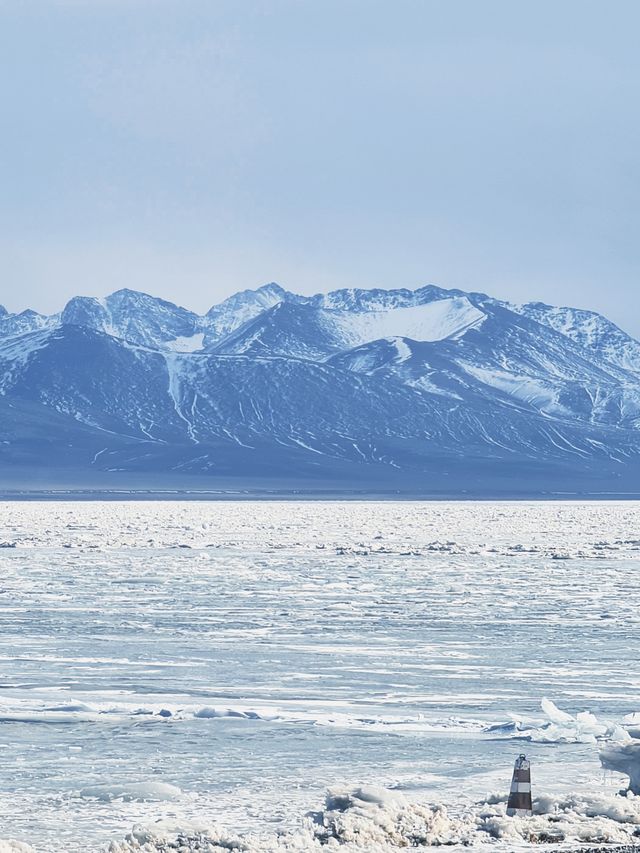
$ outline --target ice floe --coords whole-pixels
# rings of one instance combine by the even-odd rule
[[[549,698],[542,698],[541,707],[547,718],[546,721],[525,720],[515,715],[510,715],[510,721],[486,727],[485,731],[496,736],[512,737],[542,743],[595,743],[605,739],[623,741],[629,740],[629,734],[622,723],[600,720],[592,713],[588,711],[579,712],[574,716],[560,709]]]
[[[601,747],[599,755],[602,766],[606,769],[621,773],[629,777],[629,790],[636,795],[640,795],[640,740],[631,740],[627,739],[626,742],[616,743],[609,743]]]
[[[110,783],[87,787],[81,790],[80,796],[85,799],[92,799],[104,802],[119,800],[126,802],[172,802],[183,798],[183,792],[176,786],[162,781],[148,781],[140,783],[133,783],[126,785],[121,785]]]

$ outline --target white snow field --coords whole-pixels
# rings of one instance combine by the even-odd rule
[[[205,851],[387,851],[446,843],[505,853],[543,841],[565,851],[609,842],[632,843],[640,829],[640,796],[620,795],[630,778],[602,767],[599,759],[639,781],[640,689],[640,515],[637,503],[239,502],[10,502],[1,504],[0,547],[0,851],[87,853],[201,849]],[[514,758],[524,751],[531,759],[536,814],[531,819],[507,819],[505,809]]]

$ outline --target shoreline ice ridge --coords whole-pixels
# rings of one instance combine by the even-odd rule
[[[147,829],[137,826],[122,842],[112,842],[107,853],[167,853],[171,851],[211,853],[238,851],[245,853],[299,853],[339,848],[346,853],[386,853],[409,848],[494,846],[498,850],[527,849],[531,844],[562,845],[563,850],[577,850],[585,845],[614,845],[631,846],[640,839],[640,798],[633,796],[570,795],[558,798],[540,796],[534,802],[534,816],[529,818],[512,818],[506,816],[506,795],[488,797],[486,802],[475,804],[459,815],[452,815],[444,804],[410,803],[401,793],[363,785],[355,790],[330,790],[327,794],[324,810],[306,816],[297,830],[279,833],[235,835],[219,827],[189,831],[166,828]]]

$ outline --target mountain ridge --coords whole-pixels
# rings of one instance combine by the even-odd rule
[[[59,458],[68,459],[62,470],[78,480],[149,478],[175,483],[184,476],[214,485],[225,477],[283,482],[341,482],[341,469],[360,484],[387,482],[423,489],[485,492],[531,486],[533,495],[551,488],[617,490],[621,483],[635,484],[640,465],[640,343],[601,315],[582,309],[558,308],[537,302],[515,305],[478,293],[427,285],[415,290],[345,289],[303,297],[272,283],[234,294],[201,315],[166,300],[123,287],[104,298],[74,296],[57,315],[0,312],[0,474],[6,478],[43,474]]]

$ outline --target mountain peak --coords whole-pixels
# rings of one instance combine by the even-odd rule
[[[105,298],[115,297],[131,299],[136,299],[140,298],[149,299],[158,299],[145,292],[125,287],[124,288],[120,288],[113,292]]]
[[[141,306],[162,306],[166,308],[193,313],[164,298],[154,296],[145,292],[126,288],[120,288],[109,295],[103,300],[98,300],[104,302],[108,305]]]
[[[237,292],[228,297],[221,302],[216,304],[209,310],[208,315],[212,315],[224,309],[229,306],[238,306],[244,304],[257,304],[270,307],[278,302],[290,299],[296,301],[303,298],[286,290],[275,282],[271,282],[254,289],[248,288]]]
[[[182,346],[185,341],[200,332],[200,319],[194,313],[166,301],[141,292],[123,288],[102,299],[94,297],[74,297],[65,306],[60,319],[61,325],[75,325],[84,326],[138,344],[158,349],[171,348],[178,341]]]
[[[107,319],[107,311],[103,302],[95,297],[74,296],[70,299],[65,306],[61,314],[60,318],[62,325],[86,325],[96,328]]]
[[[263,293],[267,293],[274,294],[287,297],[288,293],[282,286],[275,282],[269,282],[257,288],[256,292]]]

